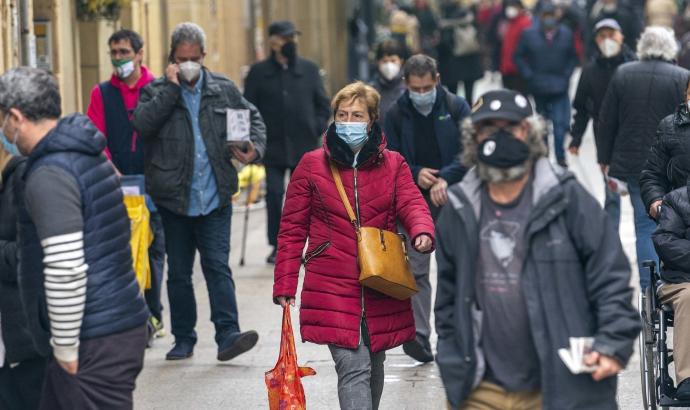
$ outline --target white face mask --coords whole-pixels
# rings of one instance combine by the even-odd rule
[[[201,64],[197,62],[191,61],[187,61],[179,64],[179,73],[182,80],[188,83],[192,82],[199,78],[201,70]]]
[[[621,50],[621,44],[610,38],[605,38],[598,46],[601,52],[604,57],[609,58],[613,57],[619,54]]]
[[[519,10],[517,7],[511,6],[507,6],[505,10],[505,15],[508,19],[512,19],[518,16],[519,12]]]
[[[400,65],[394,62],[387,62],[379,64],[379,70],[382,76],[387,80],[391,80],[397,77],[400,72]]]

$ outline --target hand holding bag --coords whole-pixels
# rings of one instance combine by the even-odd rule
[[[265,373],[265,381],[268,391],[270,410],[306,410],[306,400],[301,380],[302,377],[314,375],[316,374],[312,368],[306,367],[298,367],[297,363],[296,352],[289,308],[289,304],[286,304],[283,311],[282,331],[279,358],[274,369]]]
[[[360,276],[359,281],[361,285],[372,289],[399,300],[404,300],[409,298],[417,292],[416,282],[410,268],[405,243],[404,235],[374,227],[361,227],[360,222],[355,215],[345,191],[340,174],[335,164],[331,162],[330,167],[337,189],[351,222],[357,233],[358,247],[358,262],[360,270]]]

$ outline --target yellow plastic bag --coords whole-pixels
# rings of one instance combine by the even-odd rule
[[[153,240],[153,234],[150,227],[150,214],[145,203],[145,199],[143,195],[125,195],[124,199],[131,225],[131,235],[130,244],[133,262],[133,268],[142,293],[146,289],[151,289],[151,275],[148,250]]]

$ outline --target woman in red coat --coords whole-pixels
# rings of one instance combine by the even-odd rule
[[[358,280],[360,274],[357,261],[357,238],[330,171],[330,160],[337,165],[350,202],[359,214],[361,225],[395,231],[398,219],[411,236],[415,249],[420,252],[432,252],[434,228],[428,207],[413,180],[410,169],[401,155],[386,149],[385,138],[377,122],[380,96],[372,87],[358,81],[345,87],[332,100],[335,121],[325,133],[323,148],[305,154],[294,172],[289,185],[279,233],[273,299],[281,305],[294,304],[300,268],[304,261],[306,271],[301,296],[300,325],[302,340],[328,345],[336,364],[340,405],[342,409],[377,409],[383,389],[385,351],[415,339],[415,327],[410,300],[400,301],[361,286]],[[303,249],[308,239],[308,247],[303,259]]]

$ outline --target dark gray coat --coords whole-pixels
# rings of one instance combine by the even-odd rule
[[[627,363],[633,351],[633,343],[640,330],[638,314],[631,304],[630,264],[624,253],[617,233],[598,203],[579,184],[571,174],[557,174],[545,158],[535,164],[533,182],[533,207],[526,231],[527,250],[522,281],[533,338],[540,360],[544,409],[616,409],[616,378],[612,377],[596,384],[589,374],[573,375],[558,357],[557,349],[569,346],[569,337],[595,337],[594,349],[603,354],[615,357],[623,364]],[[481,312],[476,309],[475,282],[479,242],[478,225],[482,184],[473,168],[464,179],[449,190],[450,201],[442,210],[437,226],[438,287],[435,308],[438,342],[436,358],[450,403],[455,407],[468,398],[471,392],[482,379],[485,369],[483,354],[476,335],[481,332]]]
[[[329,98],[326,94],[319,72],[319,67],[311,61],[299,57],[292,66],[284,69],[271,57],[252,66],[245,81],[244,97],[258,108],[266,124],[267,132],[267,149],[263,162],[268,166],[295,168],[304,154],[318,147],[320,136],[325,132],[330,114]]]
[[[188,210],[194,160],[194,139],[190,117],[182,96],[180,86],[163,77],[154,81],[141,90],[140,98],[133,116],[133,125],[144,141],[146,189],[156,204],[178,214],[186,214]],[[256,107],[245,99],[232,81],[223,76],[204,69],[204,79],[199,116],[201,132],[216,180],[221,207],[229,205],[232,195],[236,192],[238,184],[237,172],[231,162],[231,154],[226,145],[227,125],[226,109],[249,109],[251,118],[250,135],[259,157],[263,156],[266,144],[265,125]]]

